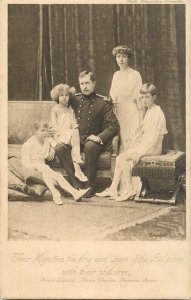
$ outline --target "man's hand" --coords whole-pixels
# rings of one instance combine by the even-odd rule
[[[54,158],[55,154],[55,150],[52,148],[51,148],[49,153],[47,157],[47,158],[48,161],[52,161]]]
[[[86,139],[92,141],[93,141],[97,143],[102,144],[102,140],[97,136],[93,135],[91,135]]]

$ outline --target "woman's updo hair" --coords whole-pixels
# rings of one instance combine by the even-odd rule
[[[75,87],[70,87],[69,85],[65,84],[59,84],[55,86],[51,91],[50,96],[51,94],[51,99],[57,103],[59,103],[59,95],[62,93],[68,93],[70,97],[74,95],[75,95],[76,91]]]
[[[146,83],[144,84],[143,84],[140,90],[140,93],[143,94],[149,93],[153,96],[156,95],[156,88],[154,84],[150,83]]]
[[[121,45],[123,46],[118,46],[113,49],[112,52],[113,56],[115,56],[119,53],[121,54],[125,54],[129,57],[127,58],[131,58],[133,56],[133,52],[130,48],[125,45]]]

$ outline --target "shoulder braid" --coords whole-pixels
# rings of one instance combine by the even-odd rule
[[[111,101],[109,97],[98,94],[95,95],[101,98],[105,101]]]

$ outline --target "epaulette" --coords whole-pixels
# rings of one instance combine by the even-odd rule
[[[78,101],[80,101],[81,97],[80,96],[84,95],[81,93],[76,93],[75,96]]]
[[[97,94],[95,95],[101,98],[106,101],[110,101],[110,98],[106,97],[108,96],[99,95],[101,94]]]

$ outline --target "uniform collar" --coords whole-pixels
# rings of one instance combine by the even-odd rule
[[[83,99],[87,100],[85,99],[90,100],[96,99],[95,98],[96,94],[95,91],[89,95],[87,95],[81,94],[83,95]]]

